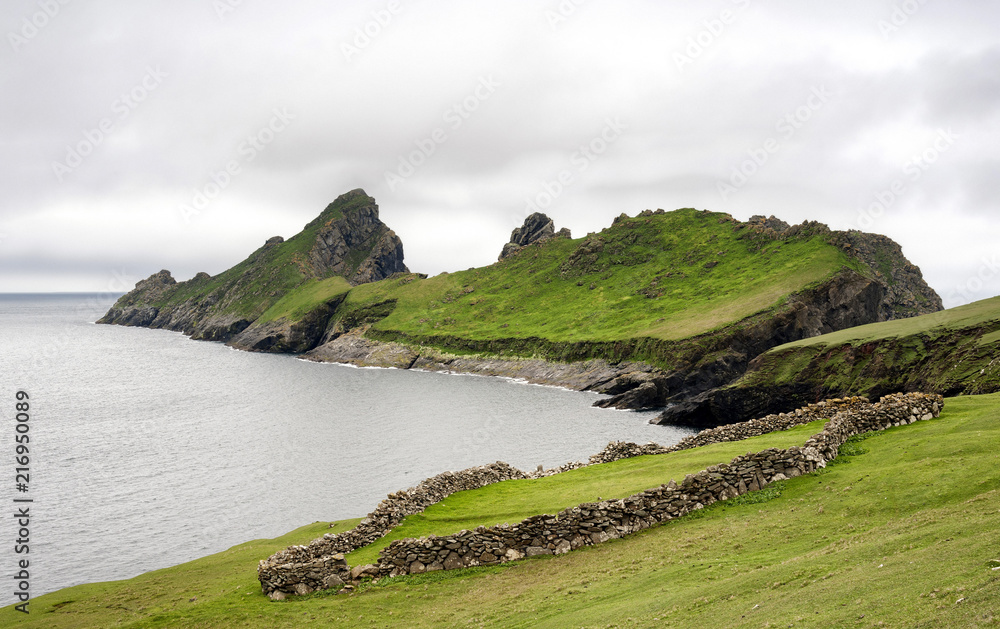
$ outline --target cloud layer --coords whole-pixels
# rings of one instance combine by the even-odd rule
[[[0,209],[0,291],[117,290],[166,266],[181,280],[203,270],[215,274],[238,262],[271,235],[291,236],[340,193],[362,186],[379,201],[383,219],[403,238],[409,268],[432,274],[492,263],[513,228],[536,207],[579,236],[605,227],[621,212],[692,207],[728,212],[741,219],[760,213],[882,233],[896,239],[950,306],[1000,294],[1000,181],[996,148],[1000,139],[1000,7],[978,2],[843,2],[831,5],[733,0],[675,2],[572,0],[515,0],[501,4],[388,0],[348,3],[293,0],[279,5],[251,0],[153,1],[124,6],[110,1],[12,0],[0,7],[0,25],[8,40],[0,55],[0,161],[4,201]]]

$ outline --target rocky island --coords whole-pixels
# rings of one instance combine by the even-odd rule
[[[774,217],[756,216],[744,223],[727,214],[692,209],[644,211],[633,217],[619,215],[607,229],[575,239],[542,213],[528,216],[492,265],[430,277],[407,270],[400,238],[379,219],[377,203],[361,189],[340,196],[298,234],[286,240],[275,236],[238,265],[213,277],[203,273],[179,283],[166,270],[152,275],[119,300],[99,322],[177,330],[197,339],[220,341],[240,349],[301,354],[309,360],[466,372],[512,377],[609,394],[599,405],[625,409],[665,408],[661,421],[705,426],[747,420],[761,408],[735,403],[706,412],[721,390],[740,379],[754,360],[779,345],[870,323],[903,319],[941,311],[942,301],[889,237],[855,231],[839,232],[813,221],[793,226]]]

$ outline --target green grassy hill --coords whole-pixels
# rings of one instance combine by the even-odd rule
[[[493,265],[432,277],[402,272],[402,244],[379,219],[374,199],[357,189],[340,197],[302,231],[285,242],[275,237],[240,264],[212,278],[205,273],[178,284],[165,270],[141,282],[118,302],[100,322],[174,329],[200,339],[224,341],[240,349],[311,354],[316,359],[381,365],[355,344],[329,344],[348,333],[348,340],[364,337],[362,349],[390,341],[403,346],[403,352],[388,352],[392,366],[406,366],[432,354],[421,366],[433,368],[439,356],[517,359],[534,358],[561,363],[599,359],[623,367],[605,371],[583,386],[627,396],[610,402],[625,409],[662,406],[732,382],[755,356],[778,344],[870,322],[907,317],[940,309],[940,300],[894,242],[880,235],[834,231],[814,221],[792,227],[775,218],[754,217],[745,224],[726,214],[691,209],[644,211],[635,217],[619,216],[608,229],[573,240],[565,233],[523,247]],[[648,384],[640,399],[628,391]],[[578,387],[556,379],[547,383]]]
[[[705,404],[704,412],[723,417],[729,414],[763,414],[783,411],[820,399],[850,395],[863,395],[873,398],[895,392],[920,391],[952,395],[1000,392],[1000,296],[952,309],[908,319],[865,325],[791,343],[774,348],[756,359],[742,378],[715,393]]]
[[[820,472],[795,478],[741,500],[718,503],[693,515],[627,537],[559,556],[542,557],[495,567],[387,579],[352,595],[315,594],[274,604],[261,593],[256,578],[256,562],[286,545],[305,542],[329,531],[324,522],[304,527],[278,539],[253,541],[205,558],[124,581],[71,587],[33,600],[29,617],[7,608],[0,610],[0,626],[33,628],[156,627],[520,627],[988,627],[1000,624],[997,605],[1000,576],[998,552],[1000,483],[1000,395],[949,398],[939,419],[893,428],[846,444],[839,459]],[[594,466],[550,485],[513,481],[504,492],[515,508],[557,507],[569,497],[625,495],[642,474],[661,482],[688,469],[676,455],[705,456],[706,448]],[[474,492],[462,492],[442,502],[443,510],[419,525],[437,532],[453,525],[446,510],[465,519],[485,502]],[[791,435],[781,433],[723,446],[754,450]],[[481,513],[506,518],[508,514],[491,504]],[[335,532],[355,526],[355,520],[338,523]]]
[[[778,305],[787,296],[828,279],[845,267],[860,270],[862,266],[828,241],[826,234],[807,234],[784,241],[771,241],[725,215],[688,209],[617,220],[612,227],[582,239],[554,238],[527,248],[495,264],[408,283],[382,282],[354,289],[345,306],[359,308],[392,300],[397,302],[391,314],[374,325],[375,331],[390,331],[417,341],[449,336],[470,340],[543,338],[555,342],[611,341],[634,337],[677,340],[709,332]]]
[[[282,320],[286,328],[309,318],[314,311],[327,303],[318,298],[335,285],[337,293],[345,293],[353,284],[380,279],[407,269],[402,263],[402,246],[395,234],[378,219],[378,208],[373,199],[359,189],[340,196],[300,232],[287,240],[277,237],[272,238],[242,262],[215,276],[200,273],[188,281],[176,282],[167,270],[139,283],[135,289],[121,298],[99,322],[164,328],[181,331],[197,339],[232,341],[255,323],[262,325]],[[273,341],[268,347],[276,351],[293,351]],[[306,345],[312,346],[319,339],[309,339]],[[297,289],[297,298],[288,294]]]
[[[644,211],[635,217],[619,216],[609,228],[582,238],[555,237],[527,246],[489,266],[425,278],[411,274],[353,288],[331,315],[324,344],[308,354],[313,359],[393,366],[454,369],[454,357],[509,360],[534,359],[563,363],[598,359],[622,366],[614,373],[601,372],[585,387],[619,396],[605,403],[622,408],[650,408],[684,400],[737,379],[755,356],[781,343],[883,319],[905,317],[940,309],[940,300],[891,240],[858,232],[833,232],[817,222],[790,227],[777,220],[740,222],[725,214],[683,208],[672,212]],[[338,342],[337,335],[353,331],[370,341],[401,345],[401,351],[388,352],[385,365],[374,353],[360,357],[354,335]],[[531,379],[537,376],[517,364],[490,372]],[[541,382],[578,387],[556,379],[542,366]],[[314,304],[328,298],[336,288],[315,294]]]

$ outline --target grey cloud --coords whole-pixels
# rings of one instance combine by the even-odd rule
[[[180,278],[201,270],[217,272],[240,260],[269,235],[290,236],[341,192],[362,186],[378,198],[384,218],[404,240],[409,267],[431,273],[487,263],[552,177],[569,168],[575,179],[543,209],[578,235],[606,226],[621,211],[692,206],[747,216],[756,212],[849,228],[939,129],[952,127],[961,137],[870,225],[903,242],[943,293],[966,279],[999,236],[996,219],[999,85],[995,75],[1000,39],[995,30],[1000,8],[975,2],[928,3],[885,38],[878,24],[891,16],[893,4],[850,1],[835,6],[780,2],[584,3],[564,19],[550,23],[559,2],[522,0],[484,8],[461,2],[401,3],[386,25],[371,24],[388,3],[376,0],[346,6],[310,0],[273,4],[244,2],[220,17],[209,2],[95,2],[69,4],[20,49],[0,52],[0,89],[17,96],[0,101],[0,181],[5,194],[0,217],[0,272],[0,290],[38,286],[101,290],[102,270],[128,263],[147,274],[168,266]],[[113,130],[62,183],[51,168],[103,118],[113,118]],[[185,223],[179,209],[234,160],[240,171],[202,213]],[[574,170],[573,153],[599,135],[608,116],[629,128],[583,171]],[[781,145],[735,193],[724,199],[716,188],[771,137]],[[384,177],[439,127],[448,137],[393,191]],[[921,222],[934,215],[949,217],[938,228],[950,243],[967,241],[958,256],[919,245]],[[296,117],[250,160],[243,143],[266,126],[276,107]],[[836,95],[791,134],[778,121],[802,107],[819,86]],[[501,84],[455,127],[447,111],[473,94],[482,76]],[[0,7],[0,30],[7,34],[38,10],[36,2],[17,0]],[[150,67],[168,75],[121,119],[120,97],[141,84]],[[366,27],[374,35],[349,58],[344,51]],[[680,68],[675,57],[700,39],[696,57]],[[735,17],[713,34],[724,9]],[[108,224],[98,232],[86,227],[88,218]]]

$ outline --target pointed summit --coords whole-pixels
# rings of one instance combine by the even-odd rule
[[[161,271],[138,283],[135,289],[121,298],[99,322],[177,330],[199,339],[228,341],[244,330],[289,292],[307,282],[342,278],[350,285],[374,282],[407,270],[403,260],[403,246],[397,235],[380,220],[376,201],[359,188],[341,195],[299,233],[287,240],[277,236],[270,238],[243,262],[215,276],[200,273],[186,282],[175,282],[168,271]]]

